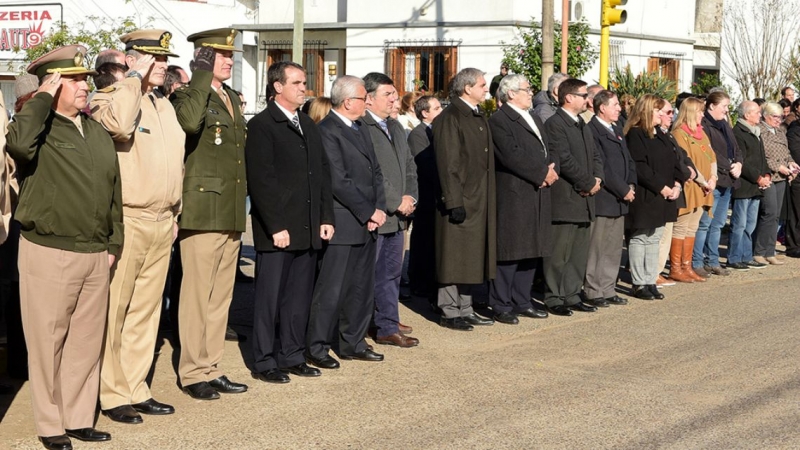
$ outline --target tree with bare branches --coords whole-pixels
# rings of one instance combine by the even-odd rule
[[[782,87],[791,85],[800,72],[800,56],[797,51],[796,43],[800,26],[800,17],[797,13],[800,8],[800,0],[740,0],[726,2],[723,21],[722,46],[723,55],[722,67],[725,74],[733,79],[740,89],[744,98],[776,98]]]

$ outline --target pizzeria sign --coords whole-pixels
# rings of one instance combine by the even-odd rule
[[[14,50],[17,46],[22,50],[34,47],[40,44],[45,36],[55,25],[63,20],[63,5],[56,3],[47,4],[26,4],[4,5],[0,6],[0,58],[11,59],[16,56]]]

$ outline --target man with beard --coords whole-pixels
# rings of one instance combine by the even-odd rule
[[[125,423],[142,423],[139,413],[160,415],[174,413],[174,407],[155,401],[145,380],[150,369],[160,318],[161,295],[169,266],[171,246],[177,234],[177,218],[180,211],[183,174],[184,136],[169,100],[156,88],[164,84],[168,56],[178,57],[169,48],[170,33],[164,30],[151,29],[134,31],[119,38],[126,44],[126,65],[131,68],[123,80],[98,92],[91,101],[92,118],[102,124],[114,140],[123,179],[123,215],[126,237],[119,259],[112,269],[105,349],[101,369],[100,403],[103,413],[112,420]]]

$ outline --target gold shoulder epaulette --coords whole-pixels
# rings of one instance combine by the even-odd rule
[[[98,92],[107,93],[108,93],[112,92],[116,90],[116,86],[112,85],[105,88],[98,90]]]

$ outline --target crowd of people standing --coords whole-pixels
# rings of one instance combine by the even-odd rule
[[[369,342],[412,349],[420,342],[400,320],[399,299],[406,240],[411,229],[408,275],[412,293],[430,299],[443,327],[459,331],[557,315],[566,316],[629,303],[618,283],[626,261],[635,299],[665,299],[663,287],[785,263],[775,254],[780,225],[788,256],[800,258],[800,192],[793,181],[800,171],[800,121],[790,119],[798,104],[741,102],[735,124],[730,119],[730,96],[719,89],[704,97],[680,96],[675,110],[670,100],[649,94],[633,100],[557,73],[537,96],[525,75],[501,73],[488,85],[483,71],[465,67],[450,80],[448,106],[432,96],[411,92],[401,96],[393,79],[380,72],[336,78],[329,97],[306,102],[306,72],[300,64],[277,61],[267,69],[267,107],[246,123],[240,94],[223,83],[231,77],[236,30],[215,29],[189,35],[195,50],[190,73],[169,64],[171,34],[165,30],[139,30],[120,37],[126,52],[109,52],[93,71],[84,67],[85,48],[75,45],[58,48],[32,62],[11,123],[6,125],[3,212],[4,261],[18,268],[18,289],[36,431],[45,449],[72,449],[72,440],[107,441],[112,436],[95,428],[96,405],[111,420],[130,424],[143,423],[142,415],[174,414],[173,406],[155,400],[145,379],[153,362],[164,288],[170,269],[180,295],[175,320],[180,342],[178,375],[182,391],[199,400],[246,392],[249,386],[228,379],[220,365],[243,233],[250,213],[256,256],[252,378],[279,385],[341,367],[338,359],[377,362],[385,359]],[[478,314],[472,300],[478,286],[488,287],[490,313]],[[727,264],[720,261],[720,241],[731,208]],[[482,106],[491,88],[499,106],[488,118]],[[531,299],[538,272],[543,281],[543,303]],[[90,94],[87,77],[92,75],[99,88]]]

